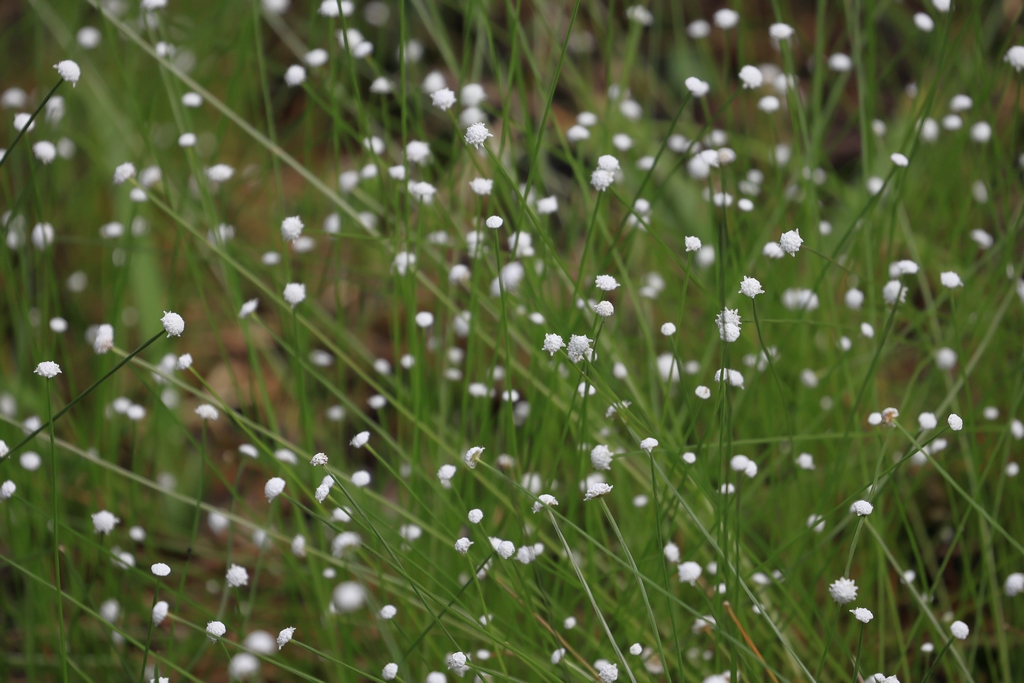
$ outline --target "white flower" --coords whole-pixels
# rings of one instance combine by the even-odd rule
[[[829,56],[828,61],[828,67],[833,71],[840,73],[848,72],[852,69],[853,65],[852,59],[847,55],[843,53],[836,53]]]
[[[35,155],[44,165],[51,163],[56,158],[57,152],[56,146],[52,143],[48,141],[41,141],[34,144],[32,148]]]
[[[506,560],[510,558],[514,555],[516,550],[515,546],[512,542],[495,538],[490,539],[493,548],[501,558]]]
[[[760,282],[756,279],[744,276],[743,280],[741,281],[739,293],[740,293],[753,299],[756,295],[765,293]]]
[[[492,194],[494,180],[481,178],[478,177],[473,179],[470,183],[471,190],[476,194],[482,196]]]
[[[306,288],[305,284],[299,283],[287,283],[283,291],[283,296],[286,302],[293,308],[306,299]]]
[[[808,453],[801,453],[796,459],[797,466],[805,470],[814,470],[815,468],[814,460],[812,455]]]
[[[618,673],[617,664],[607,664],[600,668],[598,674],[603,683],[615,683],[618,677]]]
[[[786,253],[794,257],[799,250],[803,242],[798,229],[782,233],[779,243],[780,248]]]
[[[592,465],[595,470],[609,470],[613,461],[613,453],[607,446],[599,444],[592,449],[590,455]]]
[[[470,469],[474,469],[479,461],[481,455],[485,449],[484,447],[475,446],[467,450],[463,457],[463,460]]]
[[[444,111],[446,111],[452,107],[456,102],[456,96],[454,92],[446,87],[431,93],[432,105]]]
[[[177,313],[165,311],[161,321],[168,338],[180,336],[184,332],[185,323],[182,317]]]
[[[1013,597],[1024,592],[1024,573],[1016,572],[1008,575],[1004,583],[1004,592],[1007,597]]]
[[[595,312],[598,316],[607,318],[614,314],[614,307],[612,303],[608,301],[602,301],[594,305]]]
[[[869,623],[873,618],[873,613],[869,610],[865,608],[856,608],[850,611],[854,616],[857,620],[865,624]]]
[[[735,28],[738,24],[740,16],[735,10],[724,8],[716,11],[713,15],[713,23],[718,27],[724,30]]]
[[[240,309],[238,316],[240,318],[244,318],[255,312],[258,306],[259,300],[257,299],[252,299],[245,302]]]
[[[1009,48],[1003,60],[1008,63],[1019,73],[1024,69],[1024,46],[1016,45]]]
[[[473,124],[467,128],[465,135],[465,143],[474,147],[478,150],[482,148],[488,138],[494,137],[488,130],[485,124],[479,122]]]
[[[711,391],[708,387],[703,385],[699,385],[695,390],[695,395],[699,398],[703,400],[709,399],[711,395]]]
[[[687,583],[694,586],[702,573],[702,568],[698,563],[690,561],[679,564],[677,568],[680,582]]]
[[[498,216],[492,215],[486,219],[485,224],[488,228],[493,229],[497,229],[503,226],[503,219]]]
[[[662,335],[667,336],[671,336],[675,334],[677,328],[672,322],[667,322],[661,325],[660,331]]]
[[[15,493],[17,488],[15,482],[6,479],[0,487],[0,501],[11,499]]]
[[[566,346],[561,336],[556,334],[545,334],[545,338],[542,347],[542,351],[548,351],[551,356]]]
[[[113,178],[114,185],[120,185],[133,178],[136,176],[136,167],[130,162],[126,162],[116,166]]]
[[[211,641],[215,641],[226,633],[226,627],[221,621],[212,621],[207,624],[206,630],[207,634]]]
[[[940,274],[940,280],[942,285],[951,289],[964,286],[964,284],[960,277],[956,272],[950,271],[945,271]]]
[[[685,248],[685,252],[694,252],[698,251],[702,248],[702,244],[700,239],[694,236],[686,236],[684,240]]]
[[[369,440],[370,436],[369,431],[363,431],[356,434],[350,441],[350,445],[356,448],[360,448],[367,444]]]
[[[482,511],[479,509],[471,509],[468,513],[467,517],[471,524],[479,524],[482,520],[484,516]]]
[[[94,528],[94,533],[108,535],[121,520],[108,511],[104,510],[91,514]]]
[[[162,577],[168,576],[171,572],[170,568],[167,564],[163,563],[156,563],[151,566],[151,571],[155,576]]]
[[[956,620],[950,626],[950,631],[954,638],[960,640],[964,640],[969,636],[970,630],[967,624],[962,621]]]
[[[65,81],[69,82],[74,88],[81,77],[81,70],[78,64],[71,60],[62,60],[53,66],[58,72],[59,76]]]
[[[58,364],[52,361],[45,361],[38,364],[34,371],[36,374],[48,379],[54,378],[57,374],[61,374],[61,370]]]
[[[716,316],[715,322],[719,330],[720,338],[727,343],[731,343],[737,341],[740,335],[741,327],[741,319],[738,310],[726,308]]]
[[[542,494],[538,497],[538,501],[533,504],[532,511],[535,514],[541,510],[545,506],[557,506],[558,502],[556,498],[549,494]]]
[[[943,13],[949,13],[951,5],[951,0],[932,0],[932,4],[938,12]]]
[[[224,164],[217,164],[205,170],[209,180],[213,182],[224,182],[230,179],[234,174],[234,170],[231,166]]]
[[[186,370],[190,368],[193,362],[193,358],[189,352],[178,357],[175,363],[175,369],[181,371]]]
[[[159,626],[166,617],[168,613],[169,606],[167,602],[161,600],[154,605],[151,616],[152,622],[154,626]]]
[[[584,500],[587,501],[603,496],[611,492],[614,487],[602,482],[598,482],[591,485],[586,492]]]
[[[296,627],[288,627],[281,630],[278,635],[276,641],[280,651],[286,644],[292,640]]]
[[[648,437],[640,441],[640,448],[650,453],[659,445],[659,441],[652,437]]]
[[[777,41],[788,40],[795,34],[793,27],[784,23],[772,23],[769,28],[769,34],[771,38]]]
[[[216,408],[209,404],[201,404],[195,409],[195,413],[203,420],[216,420],[219,418],[219,414]]]
[[[955,414],[950,414],[947,420],[949,427],[954,431],[958,431],[962,430],[963,426],[963,421],[961,417]]]
[[[289,66],[284,75],[284,81],[288,87],[295,87],[300,85],[306,81],[307,75],[306,70],[303,66],[296,64]]]
[[[571,362],[577,363],[591,353],[590,345],[593,341],[584,335],[571,335],[569,343],[567,347],[567,353]],[[547,344],[547,337],[544,343]]]
[[[442,485],[450,485],[450,481],[457,472],[456,466],[449,464],[445,464],[440,467],[437,473],[437,476]]]
[[[900,153],[894,153],[889,156],[893,164],[899,167],[907,167],[909,163],[908,158],[904,155]]]
[[[829,587],[829,592],[834,602],[841,605],[849,603],[856,599],[858,589],[854,580],[844,577],[842,577],[833,582]]]
[[[891,306],[905,302],[907,290],[899,280],[894,279],[887,282],[884,286],[882,292],[884,301]]]
[[[851,505],[850,512],[858,516],[869,516],[873,511],[873,505],[869,502],[865,500],[858,500]]]
[[[591,184],[597,191],[602,192],[606,190],[611,186],[615,179],[614,172],[612,172],[599,168],[592,171]]]
[[[755,89],[760,87],[763,83],[763,74],[757,67],[750,65],[746,65],[741,68],[738,75],[743,84],[743,89]]]
[[[314,466],[325,465],[328,463],[328,457],[323,453],[316,453],[310,462],[310,464]]]
[[[392,662],[385,665],[382,671],[381,675],[383,679],[388,681],[393,680],[396,678],[398,672],[398,668],[397,664]]]
[[[710,85],[706,82],[698,78],[692,76],[685,79],[684,84],[693,96],[697,98],[702,98],[710,91]]]
[[[293,242],[300,237],[304,228],[304,224],[299,216],[286,217],[282,222],[281,227],[281,234],[283,239],[289,242]]]
[[[612,291],[619,287],[619,284],[613,276],[609,275],[600,275],[595,278],[595,286],[602,291]]]
[[[226,576],[229,587],[236,587],[247,586],[249,578],[247,570],[245,568],[238,565],[232,564],[227,571]]]
[[[266,482],[264,491],[267,498],[268,502],[272,500],[283,492],[286,484],[285,480],[279,477],[273,477]]]

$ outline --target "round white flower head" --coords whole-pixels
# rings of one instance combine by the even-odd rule
[[[850,509],[852,513],[858,516],[869,516],[873,511],[873,505],[869,502],[865,500],[858,500],[853,503]]]
[[[282,493],[285,487],[286,483],[284,479],[279,477],[273,477],[266,482],[264,491],[268,501],[269,502]]]
[[[309,463],[314,466],[325,465],[328,463],[328,457],[323,453],[316,453],[313,457]]]
[[[749,297],[752,299],[759,294],[763,294],[764,291],[760,282],[756,279],[744,276],[743,280],[741,281],[739,293]]]
[[[398,665],[392,662],[387,664],[383,667],[381,675],[383,679],[388,681],[393,680],[396,678],[398,671]]]
[[[703,400],[709,399],[711,395],[711,391],[708,387],[703,385],[699,385],[695,390],[695,395],[699,398]]]
[[[126,162],[116,166],[113,177],[113,181],[115,185],[120,185],[133,178],[136,176],[136,167],[130,162]]]
[[[598,674],[603,683],[615,683],[618,677],[618,673],[617,664],[607,664],[600,668]]]
[[[907,167],[909,163],[908,158],[904,155],[898,152],[890,155],[890,158],[893,164],[899,167]]]
[[[156,563],[151,566],[151,572],[155,575],[159,577],[164,577],[168,576],[171,572],[170,568],[167,564],[163,563]]]
[[[499,556],[503,559],[507,560],[515,554],[516,550],[515,545],[510,541],[493,538],[491,540],[492,546]]]
[[[730,468],[733,470],[738,472],[743,471],[748,467],[751,461],[747,456],[740,454],[732,456],[730,460]]]
[[[304,224],[299,216],[292,216],[284,219],[281,225],[281,234],[283,239],[289,242],[293,242],[300,237],[304,228]]]
[[[662,335],[667,336],[671,336],[675,334],[676,330],[676,326],[670,322],[666,322],[661,326],[660,330]]]
[[[545,334],[545,338],[541,349],[548,352],[552,355],[565,347],[565,343],[561,336],[556,334]]]
[[[680,582],[687,583],[694,586],[702,573],[702,566],[695,562],[688,561],[679,564],[677,568]]]
[[[947,420],[949,427],[954,431],[958,431],[962,430],[963,426],[963,421],[961,417],[955,414],[950,414]]]
[[[177,313],[165,311],[161,321],[168,338],[180,336],[183,332],[185,327],[185,323],[182,317]]]
[[[216,420],[219,418],[219,414],[216,408],[209,404],[201,404],[195,409],[195,413],[203,420]]]
[[[755,89],[760,87],[763,83],[763,74],[757,67],[750,65],[744,65],[741,69],[738,75],[743,84],[743,89]]]
[[[480,460],[481,454],[485,451],[485,447],[474,446],[467,450],[463,457],[463,460],[470,469],[474,469]]]
[[[784,232],[780,237],[779,246],[785,252],[794,257],[799,250],[803,242],[798,229]]]
[[[212,621],[207,624],[206,632],[211,641],[216,641],[216,639],[222,636],[226,633],[226,627],[221,621]]]
[[[44,164],[49,164],[56,158],[57,152],[56,146],[52,143],[48,141],[41,141],[34,144],[32,148],[35,156]]]
[[[631,655],[637,656],[641,655],[643,649],[640,643],[635,643],[629,647],[629,651]]]
[[[498,216],[492,215],[486,219],[485,224],[488,228],[495,229],[502,227],[503,223],[503,219]]]
[[[951,289],[964,286],[964,284],[960,277],[956,272],[950,271],[945,271],[940,274],[940,280],[942,285]]]
[[[741,320],[737,309],[730,309],[726,308],[716,316],[715,322],[719,329],[721,339],[729,343],[737,341],[740,335]]]
[[[305,284],[299,283],[287,283],[283,292],[283,296],[286,302],[293,308],[300,303],[306,298],[306,288]]]
[[[61,374],[61,370],[58,364],[52,361],[45,361],[38,364],[34,371],[36,374],[48,379],[54,378],[57,374]]]
[[[249,578],[247,570],[245,568],[238,565],[232,564],[227,571],[226,576],[229,587],[236,587],[247,586]]]
[[[883,287],[882,293],[884,301],[891,306],[905,302],[907,292],[907,288],[898,280],[894,279],[887,282]]]
[[[1004,583],[1004,592],[1007,597],[1013,597],[1024,592],[1024,573],[1016,572],[1008,575]]]
[[[609,275],[600,275],[595,278],[595,286],[602,291],[612,291],[619,287],[619,284],[613,276]]]
[[[862,623],[866,624],[873,619],[873,613],[869,610],[865,608],[856,608],[850,611],[850,613],[853,614],[856,619]]]
[[[360,448],[367,444],[369,440],[370,436],[369,431],[363,431],[356,434],[350,441],[350,445],[356,448]]]
[[[479,524],[482,520],[484,516],[482,511],[479,509],[473,509],[469,511],[467,516],[469,521],[474,524]]]
[[[468,669],[467,664],[467,658],[465,654],[461,652],[456,652],[447,656],[447,668],[450,670],[454,670],[457,674],[462,675]]]
[[[652,437],[647,437],[640,442],[640,448],[650,453],[659,445],[659,441]]]
[[[576,363],[580,361],[591,352],[590,346],[591,340],[584,335],[571,335],[570,340],[567,346],[567,353],[571,362]]]
[[[381,618],[387,620],[393,619],[397,614],[397,609],[394,605],[388,604],[381,608],[380,613]]]
[[[970,630],[967,624],[962,621],[956,620],[950,626],[950,631],[954,638],[960,640],[964,640],[969,636]]]
[[[278,635],[276,641],[280,651],[286,644],[292,640],[296,627],[288,627],[281,630]]]
[[[58,72],[59,76],[65,81],[69,82],[74,88],[81,77],[81,70],[78,64],[71,60],[62,60],[53,66]]]
[[[684,84],[685,86],[694,97],[701,98],[708,94],[710,87],[708,83],[698,78],[692,76],[685,79]]]
[[[289,66],[284,75],[285,84],[289,87],[295,87],[300,85],[306,81],[307,75],[306,70],[303,66],[296,64]]]
[[[592,171],[591,184],[597,191],[602,192],[606,190],[613,184],[615,177],[613,172],[599,168]]]
[[[699,251],[702,247],[701,241],[698,237],[692,236],[688,236],[684,238],[685,250],[687,252],[694,252]]]
[[[193,358],[189,352],[178,357],[175,364],[175,369],[181,371],[186,370],[190,368],[193,362]]]
[[[595,312],[598,316],[607,318],[614,314],[614,307],[612,303],[608,301],[602,301],[594,305]]]
[[[108,511],[103,510],[91,515],[94,528],[94,533],[108,535],[121,520],[117,517]]]
[[[13,497],[17,489],[16,484],[10,480],[5,480],[0,487],[0,501],[7,500]]]
[[[446,111],[456,104],[456,94],[450,89],[446,87],[431,93],[432,105],[444,111]]]
[[[538,497],[538,501],[533,504],[532,511],[535,514],[541,510],[545,506],[557,506],[558,502],[556,498],[549,494],[542,494]],[[519,550],[522,551],[523,547]]]
[[[829,592],[834,602],[841,605],[849,603],[856,599],[858,589],[854,580],[848,578],[842,577],[833,582],[829,587]]]
[[[482,148],[488,138],[493,137],[484,123],[479,122],[473,124],[467,128],[465,135],[465,143],[474,147],[478,150]]]
[[[597,164],[599,169],[613,173],[620,169],[620,162],[615,156],[606,154],[598,157]]]
[[[602,482],[598,482],[591,485],[586,492],[584,500],[587,501],[606,495],[611,492],[613,486],[606,484]]]
[[[949,13],[951,5],[951,0],[932,0],[932,4],[938,12],[943,13]]]
[[[440,467],[437,473],[437,477],[442,484],[448,484],[457,472],[457,468],[453,465],[449,464],[445,464]]]
[[[154,605],[151,616],[152,622],[154,626],[159,626],[167,616],[169,608],[168,602],[160,600]]]
[[[1024,46],[1016,45],[1009,48],[1003,60],[1008,63],[1019,73],[1024,69]]]
[[[714,25],[724,30],[735,28],[738,24],[740,16],[735,10],[724,8],[716,11],[713,15],[713,21]]]
[[[224,164],[217,164],[205,170],[209,180],[216,182],[224,182],[230,179],[234,174],[234,170],[231,166]]]
[[[847,55],[843,53],[834,53],[828,59],[828,67],[833,71],[840,73],[849,72],[853,67],[852,59]]]
[[[481,178],[474,178],[470,183],[471,190],[476,194],[482,196],[492,194],[494,180]]]
[[[788,40],[796,33],[793,27],[784,23],[773,23],[769,28],[769,33],[770,37],[777,41]]]

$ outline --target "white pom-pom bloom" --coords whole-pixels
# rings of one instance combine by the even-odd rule
[[[947,420],[948,427],[954,431],[958,431],[962,430],[963,426],[963,421],[961,417],[955,414],[950,414]]]
[[[831,597],[838,605],[846,604],[856,599],[858,589],[854,580],[848,578],[842,577],[833,582],[828,589]]]
[[[168,603],[165,601],[158,601],[154,606],[152,610],[151,618],[154,626],[159,626],[167,616],[169,607]]]
[[[688,561],[681,564],[677,567],[680,582],[687,583],[694,586],[702,573],[702,568],[697,562]]]
[[[280,651],[286,644],[292,640],[296,627],[288,627],[281,630],[278,635],[276,641]]]
[[[45,165],[49,164],[56,158],[57,150],[55,145],[48,141],[41,141],[34,144],[32,148],[35,156]]]
[[[232,564],[227,571],[226,575],[226,579],[230,587],[236,587],[247,586],[249,578],[247,570],[245,568],[238,565]]]
[[[793,27],[784,23],[773,23],[769,28],[769,34],[771,38],[777,41],[789,40],[796,33]]]
[[[170,568],[167,564],[163,563],[156,563],[151,566],[151,572],[155,575],[159,577],[164,577],[168,576],[171,572]]]
[[[964,284],[960,277],[956,272],[950,271],[945,271],[940,274],[940,281],[943,286],[951,289],[964,286]]]
[[[1019,73],[1024,69],[1024,46],[1016,45],[1009,48],[1003,60],[1009,64]]]
[[[396,663],[389,663],[383,667],[381,675],[383,679],[388,681],[393,680],[396,678],[398,671],[398,667]]]
[[[900,281],[895,279],[887,282],[883,287],[882,293],[884,302],[891,306],[905,302],[907,290]]]
[[[701,241],[698,237],[692,236],[688,236],[684,238],[685,252],[693,252],[700,251],[702,247]]]
[[[456,96],[453,91],[446,87],[431,93],[432,105],[444,111],[446,111],[456,104]]]
[[[369,431],[364,431],[356,434],[350,441],[350,445],[356,448],[360,448],[367,444],[369,440],[370,436]]]
[[[221,621],[212,621],[207,624],[206,632],[211,641],[215,641],[226,633],[226,627]]]
[[[780,238],[779,245],[783,252],[784,252],[794,257],[799,250],[803,242],[798,229],[795,229],[782,234]]]
[[[121,520],[117,517],[108,511],[104,510],[91,515],[94,528],[94,533],[108,535]]]
[[[711,395],[711,391],[708,387],[703,385],[699,385],[695,390],[695,395],[699,398],[703,400],[709,399]]]
[[[1016,572],[1008,575],[1004,583],[1004,592],[1007,597],[1013,597],[1024,592],[1024,573]]]
[[[548,352],[552,356],[557,352],[566,346],[564,341],[560,335],[554,334],[545,334],[545,338],[542,346],[542,350]]]
[[[230,179],[234,174],[234,170],[231,166],[224,164],[217,164],[205,170],[209,180],[216,182],[224,182]]]
[[[873,511],[873,505],[869,502],[865,500],[858,500],[853,503],[850,509],[852,513],[858,516],[869,516]]]
[[[701,98],[708,94],[710,90],[710,86],[707,82],[695,77],[688,77],[684,82],[685,86],[694,97]]]
[[[590,345],[592,341],[584,335],[571,335],[570,340],[567,346],[567,354],[571,362],[577,363],[591,353]]]
[[[840,73],[849,72],[853,67],[853,61],[849,56],[843,53],[834,53],[828,59],[828,67],[833,71]]]
[[[676,326],[671,322],[667,322],[661,325],[660,331],[662,335],[667,336],[671,336],[675,334],[676,330]]]
[[[745,65],[740,71],[738,75],[743,84],[743,89],[755,89],[760,87],[763,83],[763,74],[757,67],[750,65]]]
[[[219,414],[216,408],[209,404],[201,404],[195,409],[195,413],[203,420],[216,420],[219,418]]]
[[[598,316],[607,318],[614,314],[614,307],[612,303],[607,301],[603,301],[595,304],[594,308],[595,312]]]
[[[6,480],[0,487],[0,501],[11,499],[15,493],[17,488],[15,483],[10,480]]]
[[[503,226],[503,220],[501,217],[492,215],[486,219],[485,224],[488,228],[493,229],[497,229]]]
[[[281,225],[281,234],[283,239],[289,242],[293,242],[300,237],[304,228],[304,225],[299,216],[292,216],[284,219]]]
[[[306,299],[306,289],[305,284],[299,283],[287,283],[283,292],[283,296],[286,302],[293,308]]]
[[[600,275],[595,278],[595,286],[602,291],[612,291],[619,287],[619,284],[613,276],[609,275]]]
[[[616,683],[618,676],[617,664],[607,664],[599,669],[598,674],[603,683]]]
[[[870,622],[873,618],[873,613],[869,610],[865,608],[856,608],[850,611],[858,621],[865,624]]]
[[[185,327],[185,323],[182,317],[177,313],[165,311],[161,321],[168,338],[180,336],[183,332]]]
[[[650,453],[659,445],[659,441],[652,437],[647,437],[640,442],[641,449],[646,451]]]
[[[306,69],[300,65],[296,64],[288,67],[284,75],[284,81],[288,87],[295,87],[300,85],[306,81],[307,76]]]
[[[482,511],[479,509],[473,509],[469,511],[467,516],[469,521],[474,524],[479,524],[482,520],[484,516]]]
[[[598,482],[591,485],[586,492],[584,500],[587,501],[606,495],[611,492],[613,486],[606,484],[602,482]]]
[[[57,374],[61,374],[61,370],[58,364],[52,361],[45,361],[38,364],[34,371],[36,374],[48,379],[54,378]]]
[[[764,293],[761,283],[756,279],[744,276],[744,277],[740,284],[739,294],[740,293],[753,299],[756,296]]]
[[[397,614],[397,609],[394,605],[388,604],[381,608],[380,613],[381,618],[387,620],[393,619]]]
[[[485,447],[474,446],[467,450],[463,457],[463,460],[470,469],[474,469],[480,460],[481,454],[485,451]]]
[[[120,185],[133,178],[136,176],[136,167],[130,162],[126,162],[116,167],[113,177],[113,181],[115,185]]]
[[[956,620],[950,626],[950,631],[954,638],[960,640],[964,640],[969,636],[970,630],[967,624],[962,621]]]
[[[951,5],[951,0],[932,0],[932,4],[938,12],[943,13],[949,13]]]
[[[465,537],[463,537],[456,540],[454,547],[458,553],[465,555],[468,552],[470,547],[475,543],[469,539]]]
[[[74,88],[81,77],[81,70],[78,64],[71,60],[62,60],[54,66],[62,80],[69,82]]]
[[[267,498],[268,502],[272,500],[283,492],[286,484],[285,480],[279,477],[273,477],[266,482],[264,491]]]
[[[889,156],[893,164],[899,167],[907,167],[909,163],[908,158],[904,155],[900,153],[894,153]]]
[[[467,128],[465,135],[465,140],[466,144],[474,147],[478,150],[482,148],[488,138],[493,137],[484,123],[479,122],[473,124]]]

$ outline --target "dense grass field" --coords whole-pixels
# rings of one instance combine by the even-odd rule
[[[1024,680],[1024,507],[1018,466],[1024,446],[1024,128],[1019,118],[1024,59],[1023,3],[936,0],[686,1],[376,0],[9,0],[0,16],[0,681],[465,681],[1007,683]]]

